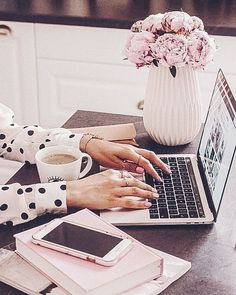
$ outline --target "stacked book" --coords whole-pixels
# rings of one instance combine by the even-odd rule
[[[34,228],[15,235],[16,241],[16,253],[8,250],[1,250],[0,255],[0,280],[28,294],[54,294],[58,295],[73,294],[77,295],[122,294],[128,295],[141,294],[158,294],[170,284],[190,269],[191,263],[146,246],[141,243],[114,226],[106,222],[89,210],[85,209],[74,214],[68,215],[62,219],[82,225],[96,227],[96,229],[105,231],[114,234],[119,234],[133,239],[133,248],[114,265],[109,267],[100,265],[32,243],[32,235],[39,230],[40,227]]]

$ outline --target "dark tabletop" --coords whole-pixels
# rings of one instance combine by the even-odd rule
[[[122,227],[122,229],[142,242],[152,247],[187,260],[191,262],[192,266],[191,270],[165,290],[162,294],[167,295],[181,295],[185,294],[198,295],[232,295],[236,293],[236,200],[234,191],[231,193],[226,191],[219,213],[217,222],[213,225],[159,226],[148,226]],[[191,143],[187,145],[175,147],[166,147],[160,146],[150,139],[144,129],[141,117],[130,116],[82,111],[77,111],[63,126],[69,128],[112,124],[134,122],[137,130],[137,142],[142,146],[159,153],[196,153],[200,135]],[[47,222],[53,216],[44,216],[25,224],[9,228],[0,225],[0,247],[5,246],[14,241],[13,234],[40,224]],[[17,181],[23,184],[30,183],[34,183],[38,181],[38,176],[34,165],[23,166],[19,172],[10,180],[10,183]],[[15,294],[12,288],[0,285],[0,294],[12,295],[20,294],[18,290]]]
[[[0,0],[0,20],[5,20],[27,22],[57,24],[74,25],[98,27],[105,27],[129,29],[134,22],[144,18],[151,14],[161,13],[173,10],[182,10],[192,15],[199,16],[204,22],[207,31],[211,34],[236,36],[236,19],[235,15],[236,7],[236,0],[113,0],[115,1],[107,0]]]

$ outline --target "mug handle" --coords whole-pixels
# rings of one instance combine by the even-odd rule
[[[85,153],[82,153],[82,159],[85,158],[87,158],[87,163],[85,167],[81,173],[80,172],[79,178],[81,178],[85,176],[90,170],[92,166],[92,164],[93,162],[91,157],[89,157],[91,156]]]

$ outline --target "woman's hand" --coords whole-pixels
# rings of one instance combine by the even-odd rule
[[[155,189],[148,185],[133,177],[128,173],[124,171],[124,176],[121,172],[113,170],[106,170],[106,171],[90,176],[80,180],[67,182],[67,203],[68,207],[86,208],[93,209],[105,209],[115,207],[134,208],[139,209],[137,208],[144,209],[150,207],[152,204],[144,199],[157,198],[158,196]],[[135,200],[128,198],[124,198],[128,196],[134,196],[139,197],[142,199]]]
[[[144,169],[151,175],[156,179],[160,180],[159,176],[152,166],[152,164],[157,166],[167,173],[171,173],[171,172],[168,166],[158,158],[154,152],[124,144],[119,144],[93,138],[93,139],[89,141],[86,147],[86,152],[94,159],[98,161],[100,165],[108,168],[112,168],[122,170],[122,169],[126,170],[130,172],[143,173]]]

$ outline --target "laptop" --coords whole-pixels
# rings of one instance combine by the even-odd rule
[[[154,167],[162,178],[164,182],[159,182],[146,173],[143,180],[156,188],[159,195],[158,200],[150,199],[153,205],[149,208],[140,210],[116,208],[108,210],[104,210],[100,212],[101,217],[110,222],[117,225],[145,225],[198,224],[210,224],[216,221],[227,180],[229,176],[232,164],[236,162],[235,158],[236,150],[236,101],[230,89],[221,68],[218,72],[205,123],[197,153],[197,155],[191,154],[177,154],[159,155],[160,159],[170,166],[172,173],[169,175],[163,173],[158,167]]]

